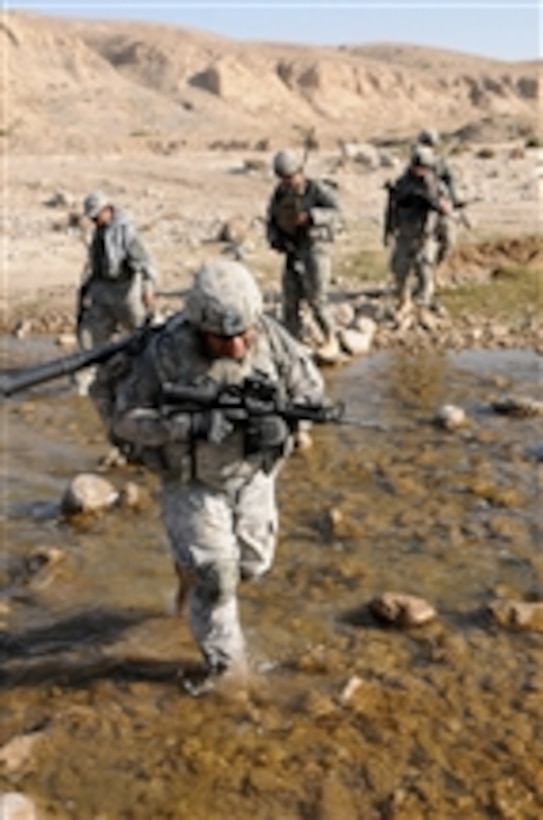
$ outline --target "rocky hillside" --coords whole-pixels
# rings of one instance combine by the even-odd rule
[[[423,124],[437,125],[444,132],[470,131],[472,138],[481,122],[485,124],[484,140],[534,136],[537,129],[540,63],[508,63],[427,48],[398,45],[372,45],[332,48],[239,42],[173,26],[119,23],[98,23],[17,13],[5,13],[0,29],[4,67],[0,90],[4,103],[0,128],[2,150],[12,153],[76,154],[81,153],[175,153],[185,148],[273,146],[297,140],[312,127],[321,145],[335,145],[337,140],[406,139]]]

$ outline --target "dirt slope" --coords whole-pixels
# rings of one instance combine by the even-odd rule
[[[496,138],[501,139],[504,121],[521,136],[536,133],[540,63],[509,63],[427,48],[398,45],[374,45],[332,48],[239,42],[170,25],[86,22],[15,12],[5,14],[0,29],[1,49],[5,56],[0,92],[4,101],[1,126],[1,148],[12,153],[173,153],[184,148],[206,148],[219,137],[224,143],[255,145],[263,139],[279,144],[314,126],[321,145],[331,147],[338,139],[363,140],[387,136],[405,137],[430,120],[444,131],[454,131],[480,121],[496,125]]]

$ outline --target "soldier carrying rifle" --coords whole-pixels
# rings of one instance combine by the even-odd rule
[[[409,165],[405,171],[388,189],[383,240],[386,248],[393,241],[390,263],[390,267],[394,277],[398,310],[401,314],[410,307],[412,296],[419,304],[431,307],[434,303],[435,283],[435,270],[439,257],[438,222],[451,212],[452,207],[443,184],[435,170],[435,157],[431,147],[419,145],[412,153]],[[410,281],[411,272],[416,276],[416,285],[413,292]]]
[[[324,342],[317,352],[323,362],[334,362],[339,354],[339,346],[332,318],[328,306],[328,291],[332,270],[331,252],[336,228],[340,217],[339,203],[333,192],[321,182],[306,177],[303,160],[290,150],[283,150],[274,155],[273,168],[279,181],[268,203],[266,227],[267,239],[271,248],[284,255],[285,260],[282,275],[282,299],[283,323],[290,333],[297,338],[302,338],[301,308],[303,300],[307,303],[324,338]]]

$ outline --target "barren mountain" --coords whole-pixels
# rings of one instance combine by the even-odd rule
[[[268,147],[299,139],[300,133],[314,127],[320,145],[331,147],[339,140],[406,139],[423,124],[435,124],[446,133],[469,129],[472,140],[480,124],[484,125],[484,140],[528,136],[537,133],[540,62],[508,63],[434,49],[399,45],[320,47],[240,42],[170,25],[86,22],[15,12],[5,14],[0,29],[3,56],[0,92],[3,100],[1,128],[2,150],[12,153],[54,154],[103,153],[109,154],[174,153],[185,148],[208,148],[214,145],[254,147],[266,140]]]

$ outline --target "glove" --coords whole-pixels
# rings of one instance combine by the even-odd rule
[[[289,427],[280,415],[271,415],[255,416],[250,417],[246,426],[245,435],[245,449],[246,455],[253,455],[281,447],[286,441],[290,433]]]
[[[199,439],[202,439],[217,444],[222,443],[235,429],[234,423],[221,411],[217,409],[201,411],[192,414],[192,435]]]

